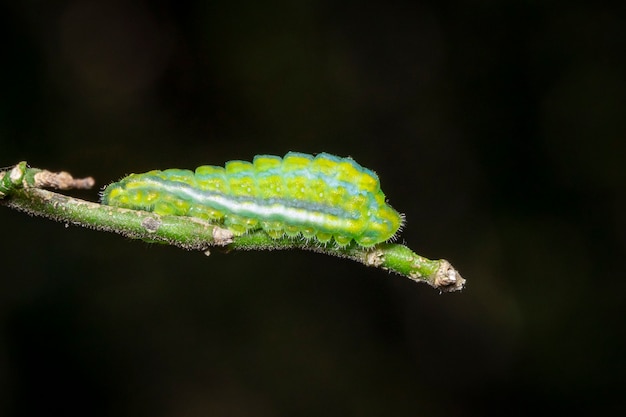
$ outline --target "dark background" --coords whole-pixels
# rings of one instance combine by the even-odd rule
[[[0,415],[181,416],[468,416],[579,412],[615,416],[624,408],[624,251],[626,244],[626,66],[625,7],[609,8],[601,2],[401,1],[274,1],[121,2],[99,1],[5,2],[0,7],[1,57],[0,84],[0,167],[26,160],[33,166],[94,176],[100,187],[129,173],[159,168],[187,168],[291,150],[349,155],[378,172],[390,203],[408,217],[402,240],[423,256],[449,259],[469,282],[463,293],[441,295],[429,287],[351,262],[306,252],[240,253],[204,255],[71,227],[0,208]],[[72,194],[96,201],[97,191]]]

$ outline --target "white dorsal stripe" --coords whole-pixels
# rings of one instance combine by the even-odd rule
[[[333,228],[341,227],[341,222],[346,220],[337,216],[327,213],[295,207],[286,206],[280,203],[264,204],[251,199],[243,201],[239,198],[230,196],[224,194],[196,189],[184,183],[165,181],[153,181],[147,178],[145,183],[154,183],[162,190],[173,195],[185,196],[196,203],[230,213],[247,217],[251,215],[257,216],[261,219],[270,221],[287,218],[294,224],[311,224],[326,230]]]

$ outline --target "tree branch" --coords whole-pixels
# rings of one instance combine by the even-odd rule
[[[350,259],[366,265],[391,271],[419,282],[424,282],[442,291],[456,291],[463,288],[465,281],[447,260],[430,260],[416,254],[407,247],[399,244],[383,243],[370,248],[362,247],[353,242],[342,249],[332,244],[322,245],[315,241],[293,238],[273,239],[261,230],[236,237],[228,230],[196,218],[179,216],[162,216],[149,212],[119,208],[81,200],[41,189],[45,187],[62,189],[81,188],[91,188],[94,184],[93,178],[75,179],[66,172],[57,173],[28,167],[25,162],[21,162],[9,171],[0,172],[0,204],[32,215],[45,217],[57,221],[97,230],[116,233],[129,238],[162,243],[190,250],[200,250],[207,253],[212,246],[225,247],[232,250],[272,250],[301,249]]]

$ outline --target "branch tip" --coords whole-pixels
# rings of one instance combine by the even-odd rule
[[[441,260],[441,264],[439,269],[437,270],[434,282],[434,287],[439,289],[444,292],[449,292],[458,291],[463,289],[466,281],[461,276],[452,266],[447,260]]]

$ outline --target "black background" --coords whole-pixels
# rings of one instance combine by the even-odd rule
[[[129,173],[168,168],[185,168],[290,151],[349,155],[378,173],[391,204],[408,217],[402,240],[423,256],[449,259],[469,282],[463,293],[441,295],[430,287],[344,260],[304,252],[240,253],[204,255],[71,227],[0,208],[0,415],[181,416],[462,416],[574,411],[605,415],[624,411],[624,305],[626,77],[625,10],[593,2],[411,1],[274,1],[120,2],[4,2],[0,9],[1,56],[0,79],[0,166],[26,160],[33,166],[95,176],[99,188]],[[97,190],[72,195],[96,201]]]

